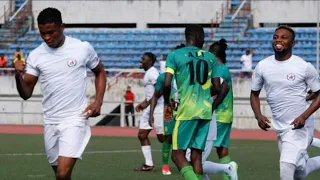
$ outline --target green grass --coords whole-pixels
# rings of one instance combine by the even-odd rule
[[[83,155],[83,160],[77,163],[73,173],[73,179],[78,180],[134,180],[149,180],[182,179],[179,173],[171,162],[173,175],[164,177],[161,173],[161,153],[160,155],[161,144],[157,143],[156,139],[152,139],[153,145],[153,158],[158,171],[157,173],[147,172],[134,172],[133,169],[143,163],[143,158],[137,138],[92,137],[91,141],[86,150],[86,154]],[[54,180],[53,176],[53,172],[46,159],[44,154],[43,139],[42,135],[0,135],[0,180]],[[239,165],[239,178],[242,180],[274,180],[279,179],[279,156],[276,141],[236,141],[232,141],[230,150],[231,156]],[[320,172],[316,172],[308,177],[308,180],[320,180]],[[310,148],[310,156],[314,156],[320,153],[320,149]],[[215,153],[211,153],[210,160],[217,160]],[[210,176],[216,180],[221,179],[220,175]],[[43,153],[36,155],[26,155],[26,153]],[[121,151],[137,150],[132,152],[121,152]],[[12,156],[16,153],[19,155]],[[89,153],[95,151],[97,153]]]

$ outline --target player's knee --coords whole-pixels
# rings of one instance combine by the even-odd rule
[[[67,171],[63,170],[59,170],[57,174],[57,180],[71,180],[71,173],[70,173]]]
[[[201,159],[202,155],[202,151],[201,150],[192,148],[191,151],[191,159],[194,163],[195,160],[197,160]]]
[[[146,140],[147,138],[147,134],[143,132],[139,132],[138,135],[138,139],[141,140]]]

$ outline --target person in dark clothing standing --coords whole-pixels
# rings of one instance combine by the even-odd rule
[[[131,88],[130,86],[127,86],[126,95],[125,93],[125,98],[126,102],[125,103],[125,118],[127,127],[129,127],[129,120],[128,118],[130,112],[132,116],[132,127],[135,127],[135,122],[134,107],[133,103],[135,99],[135,95],[132,93]]]

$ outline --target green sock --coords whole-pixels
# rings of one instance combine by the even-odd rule
[[[220,163],[223,164],[227,164],[231,162],[231,157],[229,156],[227,156],[225,157],[221,159],[220,158]],[[225,174],[223,174],[223,180],[229,180],[229,177]]]
[[[168,165],[170,154],[171,148],[171,144],[169,144],[166,142],[163,143],[162,152],[162,161],[163,165]]]
[[[197,176],[199,180],[203,180],[203,175],[201,174],[196,174],[196,176]]]
[[[183,167],[180,171],[180,172],[184,178],[186,180],[198,180],[198,178],[194,171],[193,172],[193,167],[191,166],[187,166]]]

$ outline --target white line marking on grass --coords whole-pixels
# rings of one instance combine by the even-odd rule
[[[126,153],[139,153],[142,151],[140,150],[107,150],[105,151],[87,151],[83,153],[86,154],[109,154]],[[0,153],[0,156],[44,156],[47,154],[43,153]],[[240,147],[242,148],[236,147],[230,147],[230,149],[253,149],[266,148],[264,147]],[[163,150],[157,149],[151,151],[155,152],[160,152]],[[214,150],[215,149],[211,150],[214,151]]]
[[[141,150],[111,150],[109,151],[88,151],[83,153],[86,154],[104,154],[121,153],[134,153],[141,152]],[[44,153],[4,153],[0,154],[0,156],[43,156],[47,154]],[[151,150],[155,152],[159,152],[162,150]]]

